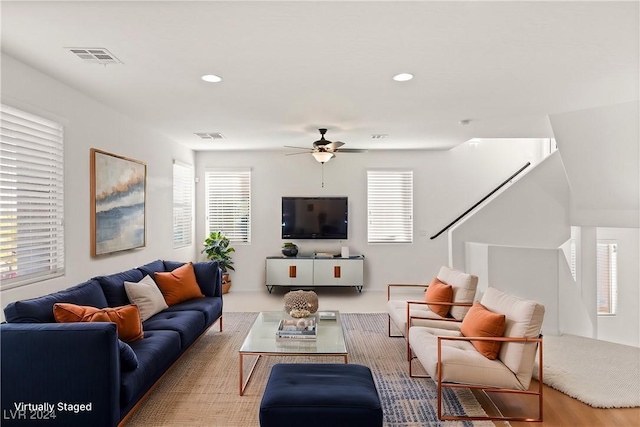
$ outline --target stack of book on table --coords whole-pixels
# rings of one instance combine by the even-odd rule
[[[295,340],[304,341],[312,341],[317,339],[317,322],[315,317],[307,317],[309,318],[293,319],[284,319],[280,321],[276,333],[276,340],[281,341]]]

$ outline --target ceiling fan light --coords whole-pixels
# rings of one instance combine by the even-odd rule
[[[394,76],[393,75],[393,80],[400,82],[408,81],[414,78],[413,74],[407,73],[401,73]]]
[[[316,161],[320,162],[321,163],[325,163],[329,161],[333,156],[333,154],[329,152],[313,152],[312,154]]]
[[[206,75],[204,75],[200,78],[204,81],[210,83],[217,83],[222,81],[222,78],[216,75],[210,74]]]

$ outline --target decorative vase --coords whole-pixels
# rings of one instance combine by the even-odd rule
[[[229,292],[231,286],[231,282],[229,279],[229,273],[225,272],[223,272],[222,277],[222,293],[225,294]]]
[[[292,244],[285,244],[282,249],[283,256],[284,255],[288,257],[295,257],[298,253],[298,248],[296,245]]]

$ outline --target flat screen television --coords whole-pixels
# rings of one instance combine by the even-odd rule
[[[282,239],[347,239],[348,231],[348,202],[347,197],[282,197]]]

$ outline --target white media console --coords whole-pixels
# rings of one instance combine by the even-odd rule
[[[355,287],[358,292],[362,292],[364,271],[364,256],[353,256],[346,258],[329,258],[313,256],[309,257],[282,257],[267,257],[266,262],[266,287],[270,294],[275,286],[302,287],[343,286]]]

